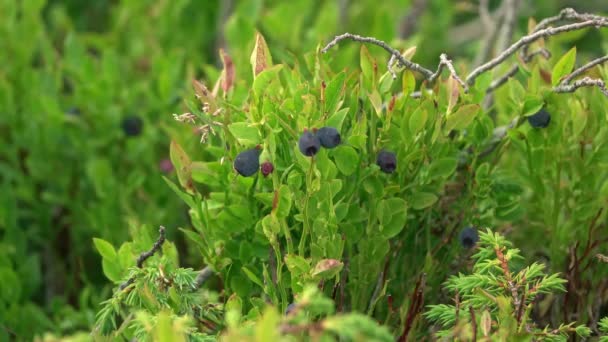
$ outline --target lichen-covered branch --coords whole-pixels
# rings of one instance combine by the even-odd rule
[[[206,267],[199,271],[195,281],[195,288],[197,289],[201,287],[214,272],[213,271],[210,266],[206,266]]]
[[[344,40],[351,40],[366,43],[372,44],[381,47],[391,54],[404,66],[410,69],[420,73],[424,75],[428,80],[433,74],[433,72],[416,63],[410,61],[401,56],[400,52],[390,46],[385,42],[372,37],[366,37],[354,34],[349,33],[345,33],[337,36],[324,47],[320,52],[325,53],[334,46],[340,42]]]
[[[465,92],[468,92],[468,87],[466,83],[458,76],[453,66],[452,61],[448,59],[446,54],[440,54],[440,62],[437,71],[428,79],[431,83],[435,81],[440,75],[442,71],[444,66],[448,68],[452,77],[464,88]]]
[[[582,22],[544,29],[523,37],[516,42],[500,54],[498,56],[473,70],[466,79],[466,84],[473,85],[477,77],[501,64],[521,48],[528,45],[537,40],[544,37],[554,36],[561,33],[573,31],[593,26],[596,27],[608,27],[608,19],[602,18],[602,20],[589,20]]]
[[[568,8],[561,11],[559,15],[544,19],[534,28],[533,32],[521,38],[509,46],[494,58],[480,65],[470,72],[464,81],[458,76],[452,63],[445,54],[441,54],[436,73],[403,57],[398,50],[394,49],[385,42],[372,37],[366,37],[350,33],[346,33],[337,36],[320,51],[324,53],[343,40],[351,40],[376,45],[381,47],[391,54],[388,64],[388,70],[395,79],[396,75],[391,66],[397,61],[403,66],[423,75],[425,79],[432,83],[438,79],[444,67],[447,67],[454,79],[461,84],[466,92],[479,76],[503,63],[519,50],[524,62],[529,62],[533,56],[540,54],[547,58],[551,55],[546,50],[542,48],[528,55],[529,46],[537,40],[567,32],[593,27],[597,28],[608,27],[608,18],[591,14],[580,14],[573,9]],[[570,92],[584,86],[597,86],[608,96],[604,81],[585,78],[571,84],[563,83],[553,89],[557,92]],[[488,92],[493,91],[517,73],[518,67],[514,66],[507,73],[491,83]],[[569,81],[591,67],[605,61],[608,56],[597,59],[582,67],[567,78]],[[503,36],[508,36],[512,32],[514,23],[509,18],[505,18],[505,22],[503,26]],[[562,20],[580,21],[575,23],[554,27],[548,26]],[[510,0],[511,8],[506,10],[514,16],[517,5],[517,0]]]
[[[589,77],[585,77],[581,79],[576,81],[571,84],[563,84],[556,86],[553,90],[558,93],[571,93],[581,87],[590,87],[595,86],[599,88],[604,95],[608,96],[608,90],[604,81],[599,79],[593,79]]]
[[[579,76],[584,72],[593,67],[608,61],[608,55],[601,57],[591,61],[588,63],[576,69],[566,77],[563,79],[561,83],[565,83],[563,84],[569,83],[575,78]]]
[[[519,65],[515,64],[502,76],[495,80],[491,83],[486,91],[487,93],[491,93],[508,81],[508,79],[514,76],[519,70]],[[527,63],[536,55],[542,55],[546,59],[550,59],[551,55],[549,51],[543,48],[535,51],[529,55],[524,57],[524,62]]]

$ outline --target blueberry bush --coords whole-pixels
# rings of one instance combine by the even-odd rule
[[[454,3],[446,0],[400,2],[248,1],[98,2],[1,0],[0,81],[0,187],[0,340],[273,341],[393,341],[446,340],[529,341],[608,340],[608,259],[605,206],[608,202],[607,143],[608,18],[606,5],[562,9],[562,1],[532,5],[510,0]],[[486,32],[472,34],[468,25],[485,26]]]

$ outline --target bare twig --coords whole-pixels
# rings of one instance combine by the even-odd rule
[[[555,35],[566,32],[573,31],[593,26],[598,27],[608,27],[608,19],[602,18],[599,20],[588,20],[583,22],[565,25],[553,28],[549,28],[537,31],[534,33],[521,38],[495,58],[478,67],[472,71],[466,79],[466,83],[470,85],[474,84],[476,78],[485,72],[491,70],[511,56],[521,48],[528,45],[541,38]]]
[[[570,83],[573,79],[580,75],[587,70],[595,66],[603,63],[607,61],[608,61],[608,55],[601,57],[591,61],[588,63],[580,67],[575,70],[562,80],[562,83],[567,84],[565,83]]]
[[[557,86],[552,89],[558,93],[572,93],[577,89],[581,87],[589,87],[596,86],[601,90],[604,95],[608,96],[608,89],[604,81],[599,79],[593,79],[589,77],[585,77],[570,84],[562,84]]]
[[[492,82],[486,91],[487,93],[491,93],[504,84],[519,71],[519,65],[515,64],[502,76]],[[524,57],[524,62],[527,63],[536,55],[542,55],[546,59],[550,59],[551,55],[549,51],[543,48],[542,48],[535,51],[529,55]]]
[[[498,25],[504,9],[504,2],[499,11],[496,21],[495,19],[494,21],[489,11],[489,0],[480,0],[479,5],[479,17],[483,26],[483,30],[485,33],[482,43],[482,47],[479,52],[475,57],[473,65],[477,66],[483,63],[491,55],[495,43],[498,30]]]
[[[440,57],[440,62],[437,71],[429,78],[429,82],[434,82],[436,78],[440,75],[443,68],[443,66],[447,67],[450,72],[451,76],[463,87],[465,92],[468,92],[468,87],[457,74],[453,66],[452,61],[448,59],[446,54],[441,54]]]
[[[489,0],[480,0],[479,3],[479,16],[483,25],[485,30],[488,30],[496,26],[494,24],[493,26],[493,21],[489,12]]]
[[[156,253],[162,246],[165,240],[165,227],[160,226],[159,231],[159,237],[150,250],[145,252],[141,253],[138,258],[136,264],[138,268],[142,268],[145,261]],[[119,287],[120,291],[124,289],[130,285],[135,281],[135,277],[130,277],[126,282],[122,283]]]
[[[608,61],[608,55],[595,59],[580,67],[576,69],[572,72],[559,83],[553,90],[558,93],[570,93],[581,87],[592,86],[596,86],[608,97],[608,90],[604,81],[599,79],[593,79],[589,77],[585,77],[579,80],[573,81],[577,76],[579,76],[589,69],[602,63]]]
[[[571,8],[566,8],[561,10],[559,14],[555,16],[544,19],[535,26],[532,33],[537,32],[557,22],[565,20],[578,21],[587,21],[591,20],[600,21],[604,21],[607,19],[604,17],[585,13],[581,14],[577,12]],[[521,55],[522,57],[526,56],[529,46],[524,46],[521,51]]]
[[[337,36],[324,47],[321,51],[322,53],[326,53],[329,49],[336,45],[343,40],[349,39],[360,42],[372,44],[381,47],[391,54],[404,66],[410,69],[420,73],[424,75],[428,79],[433,76],[433,72],[416,63],[410,61],[404,58],[399,52],[399,51],[391,47],[386,43],[382,41],[372,37],[366,37],[354,34],[349,33],[345,33]]]
[[[516,16],[519,5],[519,0],[505,0],[503,3],[505,7],[505,13],[503,22],[498,39],[497,47],[498,51],[502,51],[506,49],[511,43],[512,37],[516,22]]]
[[[422,273],[417,282],[413,293],[410,300],[410,305],[407,312],[404,329],[402,334],[398,340],[398,341],[403,342],[407,341],[408,335],[413,326],[415,320],[418,315],[423,308],[424,300],[424,289],[426,285],[426,273]]]
[[[214,273],[210,266],[207,266],[200,270],[196,278],[195,283],[195,287],[196,289],[200,288],[213,273]]]
[[[399,35],[401,39],[405,39],[412,35],[416,28],[419,21],[427,7],[428,3],[428,0],[414,0],[408,13],[401,21],[399,27]]]
[[[474,310],[472,306],[469,306],[469,313],[471,318],[472,330],[473,334],[472,339],[473,342],[476,342],[477,338],[477,324]]]
[[[403,57],[400,53],[385,42],[372,37],[366,37],[350,33],[346,33],[337,36],[320,51],[324,53],[340,42],[347,39],[379,46],[391,54],[388,64],[389,71],[393,77],[397,76],[392,69],[392,65],[397,61],[400,65],[422,74],[427,81],[434,82],[438,78],[444,67],[448,68],[453,78],[461,84],[466,92],[469,86],[473,85],[477,77],[501,64],[518,51],[520,51],[523,60],[527,62],[535,55],[540,54],[547,57],[549,53],[543,48],[528,56],[527,52],[530,44],[541,38],[553,36],[562,33],[590,27],[608,27],[608,18],[590,14],[580,14],[572,9],[563,9],[558,16],[548,18],[542,21],[537,25],[532,33],[523,37],[508,47],[497,56],[489,61],[475,68],[466,78],[464,82],[459,78],[451,62],[444,53],[440,57],[440,62],[435,73],[428,69]],[[570,84],[561,84],[553,90],[557,92],[571,92],[582,86],[598,86],[608,97],[608,91],[603,81],[586,78]],[[503,36],[512,34],[513,17],[519,0],[508,0],[512,8],[505,9],[506,13]],[[491,92],[504,83],[517,72],[517,67],[512,67],[506,74],[495,81],[490,86]],[[574,23],[556,27],[547,27],[553,23],[565,19],[581,21]],[[570,78],[578,75],[587,69],[598,63],[584,66],[582,70]]]
[[[376,286],[368,304],[368,314],[372,315],[377,300],[379,295],[385,284],[386,280],[386,276],[388,269],[390,258],[390,254],[387,254],[385,258],[384,267],[378,275]]]

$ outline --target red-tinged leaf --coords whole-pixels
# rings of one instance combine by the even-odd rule
[[[329,279],[337,275],[342,269],[344,264],[340,261],[335,259],[324,259],[320,260],[312,271],[312,276],[317,277],[323,279]]]
[[[222,81],[222,89],[226,94],[229,89],[233,86],[235,78],[235,73],[234,64],[230,56],[222,49],[220,49],[220,55],[222,59],[224,67]]]
[[[551,84],[551,76],[552,76],[550,72],[544,69],[540,69],[539,71],[541,77],[546,84]]]

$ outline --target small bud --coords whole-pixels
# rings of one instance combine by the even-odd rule
[[[271,162],[267,161],[261,164],[261,171],[264,177],[268,176],[269,175],[273,172],[274,168],[273,164]]]
[[[173,171],[174,169],[174,167],[170,159],[166,158],[162,160],[161,160],[159,164],[159,167],[162,172],[167,174]]]

